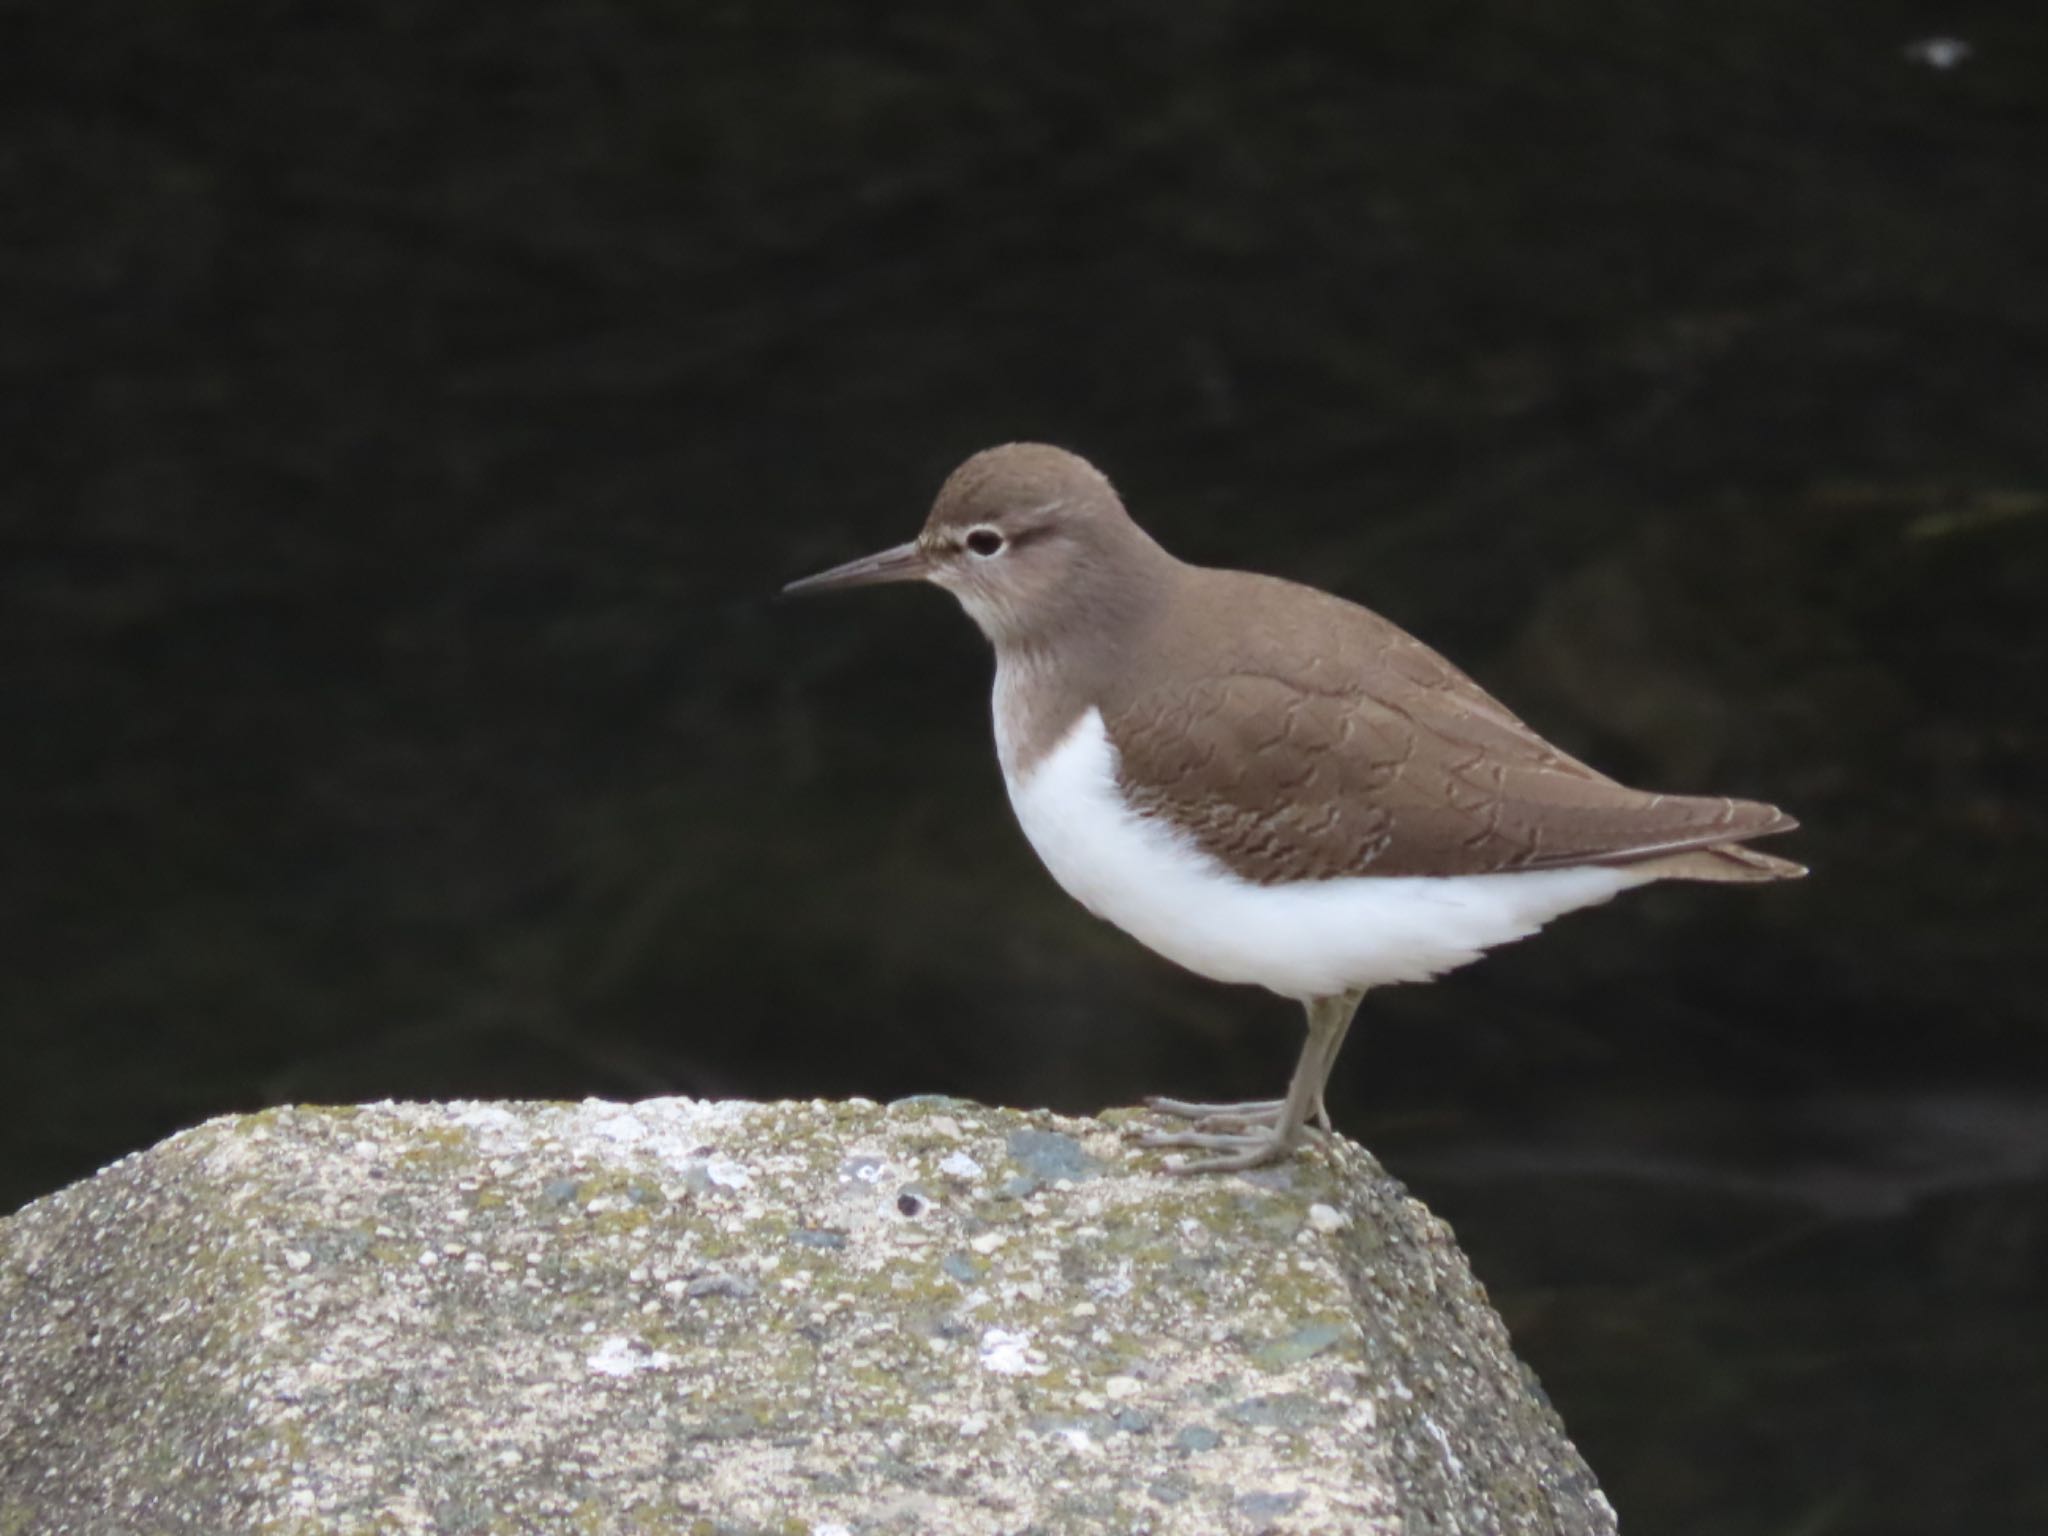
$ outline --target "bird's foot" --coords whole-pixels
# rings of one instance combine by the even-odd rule
[[[1215,1131],[1240,1130],[1253,1126],[1269,1126],[1276,1123],[1284,1103],[1278,1099],[1231,1102],[1202,1102],[1155,1096],[1145,1099],[1146,1106],[1154,1112],[1195,1122],[1197,1126]]]
[[[1212,1103],[1153,1096],[1146,1099],[1146,1106],[1155,1112],[1194,1122],[1197,1129],[1223,1133],[1246,1130],[1252,1127],[1270,1127],[1278,1123],[1285,1101],[1280,1099]],[[1314,1104],[1313,1118],[1320,1130],[1331,1131],[1333,1126],[1319,1094]]]
[[[1228,1155],[1194,1160],[1183,1158],[1169,1159],[1164,1170],[1173,1174],[1221,1173],[1256,1168],[1284,1159],[1294,1149],[1294,1138],[1284,1138],[1271,1128],[1260,1131],[1211,1131],[1145,1132],[1137,1137],[1139,1145],[1156,1148],[1195,1148],[1223,1152]]]

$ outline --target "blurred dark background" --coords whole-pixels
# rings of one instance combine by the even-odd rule
[[[1041,873],[1008,816],[989,740],[984,646],[942,596],[895,591],[800,607],[772,601],[781,580],[910,535],[950,465],[993,441],[1043,437],[1088,453],[1178,554],[1294,575],[1368,602],[1446,650],[1562,743],[1628,780],[1770,798],[1802,816],[1800,887],[1645,891],[1436,985],[1375,996],[1332,1091],[1337,1118],[1452,1221],[1632,1531],[1710,1534],[2048,1529],[2048,1029],[2043,1029],[2048,490],[2048,9],[2020,4],[1229,4],[841,8],[575,0],[490,7],[73,4],[0,11],[1,364],[8,384],[0,516],[0,1210],[208,1115],[283,1101],[462,1095],[959,1095],[1085,1111],[1153,1091],[1237,1095],[1278,1089],[1299,1039],[1294,1005],[1186,978],[1080,913]]]

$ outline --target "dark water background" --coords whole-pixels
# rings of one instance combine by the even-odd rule
[[[0,502],[0,1209],[207,1115],[287,1100],[469,1094],[967,1095],[1081,1111],[1154,1091],[1235,1095],[1278,1088],[1298,1039],[1292,1005],[1188,979],[1079,913],[1035,866],[1004,805],[986,728],[987,654],[942,597],[901,591],[795,609],[768,601],[782,579],[909,535],[946,468],[988,442],[1037,436],[1088,452],[1177,553],[1307,578],[1372,604],[1441,646],[1562,743],[1625,779],[1772,798],[1803,816],[1801,887],[1646,891],[1438,984],[1374,997],[1331,1094],[1337,1118],[1452,1221],[1632,1532],[2036,1532],[2048,1528],[2048,1036],[2042,998],[2048,828],[2048,11],[2037,5],[1251,4],[842,8],[576,0],[496,7],[81,4],[0,13],[0,362],[7,394]],[[1973,50],[1946,69],[1909,45],[1939,33]]]

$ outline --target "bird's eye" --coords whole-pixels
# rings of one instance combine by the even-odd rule
[[[980,558],[991,558],[1004,548],[1004,537],[994,529],[984,527],[974,529],[965,536],[965,546],[971,553]]]

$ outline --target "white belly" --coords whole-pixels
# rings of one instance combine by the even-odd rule
[[[1008,742],[998,742],[1011,803],[1028,840],[1060,885],[1084,906],[1171,961],[1217,981],[1259,984],[1283,995],[1305,1000],[1388,983],[1425,980],[1476,959],[1491,946],[1525,937],[1564,912],[1598,903],[1651,877],[1641,872],[1600,866],[1453,877],[1360,877],[1262,886],[1240,879],[1165,822],[1132,814],[1115,786],[1115,753],[1099,713],[1092,709],[1026,773],[1017,773]]]

